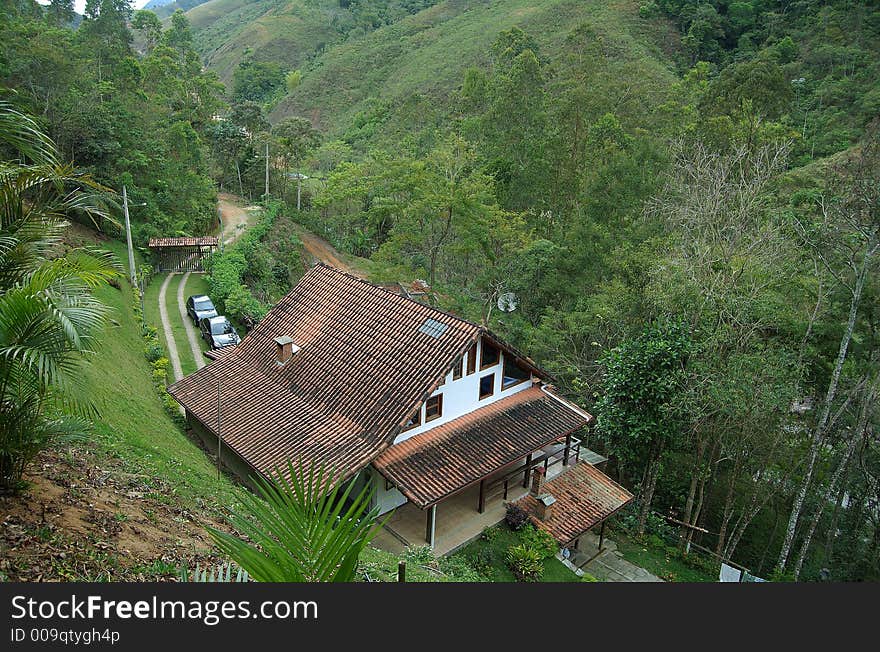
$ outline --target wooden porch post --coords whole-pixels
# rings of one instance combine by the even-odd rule
[[[604,539],[604,537],[605,521],[602,521],[600,528],[600,532],[598,548],[601,550]]]
[[[523,488],[528,488],[530,476],[530,467],[532,459],[532,453],[526,456],[524,476],[523,484]]]
[[[425,538],[430,548],[434,549],[435,541],[435,532],[436,510],[436,504],[430,507],[427,511],[426,526],[426,534]]]
[[[565,448],[564,447],[563,467],[568,465],[571,447],[572,436],[570,432],[566,437]]]
[[[479,493],[478,512],[482,514],[485,510],[485,479],[480,481],[479,489]]]

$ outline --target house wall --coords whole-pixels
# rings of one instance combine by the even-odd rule
[[[251,478],[255,473],[254,469],[243,460],[240,456],[227,446],[221,446],[221,464],[233,472],[246,485],[252,489],[256,488]],[[188,427],[201,441],[209,453],[216,456],[218,448],[218,438],[207,427],[187,410],[186,419]]]
[[[372,486],[373,492],[371,507],[378,507],[380,515],[402,505],[407,502],[407,498],[398,490],[394,486],[386,490],[386,479],[371,465],[359,471],[356,482],[356,487],[360,487],[368,483]]]
[[[433,392],[432,396],[443,393],[443,403],[442,416],[426,423],[425,418],[425,405],[420,406],[421,425],[401,433],[395,439],[393,443],[397,444],[449,421],[530,387],[532,382],[523,382],[502,391],[502,373],[505,352],[501,351],[498,364],[482,370],[478,369],[482,351],[483,341],[481,337],[476,352],[477,362],[474,373],[453,381],[453,373],[450,369],[443,385]],[[479,386],[481,377],[495,373],[493,396],[479,400]],[[465,372],[467,369],[467,353],[465,359]]]

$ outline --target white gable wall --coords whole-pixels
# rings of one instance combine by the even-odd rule
[[[501,351],[498,364],[480,370],[479,363],[482,351],[482,337],[477,346],[475,372],[469,375],[463,375],[459,380],[453,380],[453,374],[450,370],[443,385],[433,392],[432,396],[443,394],[442,416],[425,423],[425,405],[420,406],[421,426],[399,433],[393,443],[397,444],[468,413],[528,388],[533,384],[529,381],[519,383],[501,391],[504,356],[505,352]],[[479,400],[479,386],[481,378],[494,373],[494,394],[484,399]],[[464,369],[467,370],[467,357],[465,353]]]

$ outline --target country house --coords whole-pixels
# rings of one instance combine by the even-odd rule
[[[185,409],[188,424],[242,479],[283,469],[288,459],[315,462],[335,470],[341,477],[373,485],[375,504],[383,514],[393,510],[386,528],[404,543],[432,545],[439,554],[452,550],[504,516],[505,502],[518,501],[537,524],[566,546],[620,508],[633,497],[593,465],[602,459],[582,447],[578,434],[592,422],[592,416],[553,391],[546,371],[483,327],[321,264],[314,266],[242,341],[204,368],[173,385],[169,390]]]

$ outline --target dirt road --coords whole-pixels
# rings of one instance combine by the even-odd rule
[[[221,238],[224,245],[230,244],[240,237],[246,227],[251,216],[252,212],[243,207],[244,201],[237,196],[226,193],[218,193],[218,208],[223,226],[221,234]]]
[[[314,260],[326,263],[326,264],[364,279],[365,275],[359,270],[344,262],[339,252],[326,241],[319,237],[299,227],[298,235],[306,251]]]

